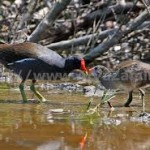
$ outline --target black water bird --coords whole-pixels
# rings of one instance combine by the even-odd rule
[[[0,44],[0,61],[3,65],[9,69],[10,69],[15,73],[19,75],[22,79],[21,83],[20,83],[19,87],[23,100],[23,102],[27,102],[27,98],[24,89],[24,84],[27,79],[31,79],[32,81],[30,88],[34,93],[42,102],[46,101],[46,100],[35,88],[35,84],[36,80],[41,80],[39,79],[46,80],[58,80],[70,73],[72,70],[77,69],[81,69],[86,72],[87,72],[84,59],[80,58],[76,56],[72,56],[65,58],[64,58],[58,54],[54,51],[51,50],[46,47],[39,44],[28,42],[24,42],[26,43],[14,44]]]

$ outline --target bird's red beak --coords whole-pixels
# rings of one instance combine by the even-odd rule
[[[85,61],[84,59],[81,59],[80,63],[81,61],[81,70],[83,70],[87,75],[88,73],[88,69],[86,68]]]

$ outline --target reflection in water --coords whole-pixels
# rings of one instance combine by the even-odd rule
[[[25,149],[32,150],[81,150],[81,142],[82,144],[82,150],[124,150],[128,149],[133,150],[135,149],[140,150],[150,149],[150,118],[145,119],[138,117],[140,112],[139,107],[129,108],[117,107],[116,110],[110,113],[106,109],[102,109],[97,113],[90,115],[84,112],[84,106],[78,105],[68,105],[48,104],[4,104],[0,103],[0,149],[5,150],[11,149],[12,150],[27,150]],[[146,106],[150,106],[148,101]]]
[[[37,150],[58,150],[62,148],[63,144],[63,142],[59,141],[58,141],[54,140],[56,141],[51,141],[47,143],[41,145],[37,147]]]

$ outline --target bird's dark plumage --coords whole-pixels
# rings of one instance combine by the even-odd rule
[[[29,58],[25,58],[27,59],[24,59],[7,64],[7,68],[11,69],[15,73],[19,75],[23,80],[29,79],[36,80],[57,80],[67,76],[68,73],[74,69],[79,68],[78,64],[77,62],[77,67],[74,63],[74,65],[69,63],[73,61],[72,59],[72,61],[68,58],[66,61],[64,66],[62,67],[60,67],[56,64],[55,66],[54,64],[50,65],[43,61],[39,59]],[[68,63],[66,62],[69,61]],[[76,68],[73,68],[74,67]]]
[[[64,65],[65,61],[60,55],[53,51],[39,44],[27,42],[26,43],[14,44],[1,44],[0,47],[0,61],[3,63],[9,63],[13,62],[27,58],[32,58],[39,59],[51,65],[56,64],[61,67]]]
[[[62,73],[67,74],[73,70],[76,69],[80,69],[80,58],[71,56],[73,57],[64,58],[55,52],[45,47],[38,44],[32,43],[26,42],[28,43],[14,44],[4,44],[0,45],[0,61],[8,68],[12,70],[16,73],[20,75],[23,79],[34,79],[34,75],[43,74],[51,74]]]
[[[33,86],[31,86],[31,90],[41,99],[43,99],[43,97],[35,90],[34,85],[35,81],[40,79],[45,80],[56,80],[66,76],[70,72],[75,69],[86,69],[84,65],[83,59],[80,58],[76,56],[72,56],[70,57],[64,58],[55,52],[41,45],[35,43],[25,42],[26,43],[14,44],[0,44],[0,62],[6,66],[7,68],[12,70],[17,74],[21,76],[22,80],[22,82],[20,88],[23,99],[27,99],[23,90],[24,88],[23,84],[26,79],[32,79],[33,83]]]

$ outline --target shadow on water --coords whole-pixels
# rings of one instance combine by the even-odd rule
[[[140,150],[150,149],[150,117],[138,116],[141,112],[142,108],[140,107],[141,103],[139,100],[138,96],[134,96],[137,101],[134,100],[132,107],[128,108],[120,107],[123,103],[124,95],[120,95],[114,99],[113,104],[116,108],[114,112],[109,112],[107,105],[100,109],[97,113],[92,114],[84,112],[88,102],[88,99],[83,96],[74,94],[75,95],[59,94],[47,95],[51,101],[44,104],[40,104],[36,101],[30,100],[27,104],[23,104],[20,100],[20,95],[16,92],[9,92],[7,98],[7,99],[3,99],[4,94],[6,98],[6,93],[1,93],[0,110],[0,149],[5,150],[11,149],[12,150],[27,150],[76,150],[80,149],[89,150],[124,150],[128,149],[133,150],[135,149]],[[146,110],[150,112],[150,102],[147,101]],[[146,99],[149,100],[149,95],[147,95]],[[95,105],[95,101],[93,106]]]

